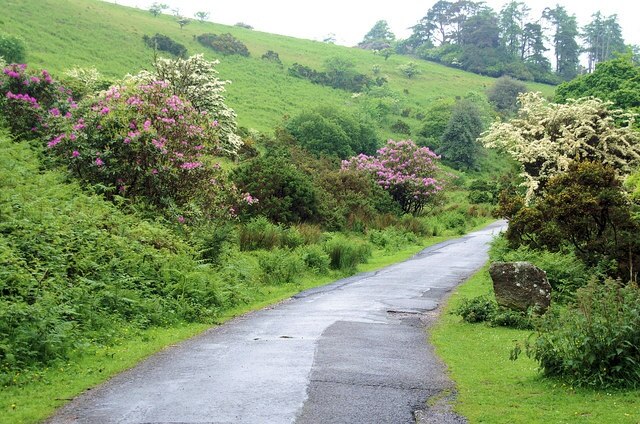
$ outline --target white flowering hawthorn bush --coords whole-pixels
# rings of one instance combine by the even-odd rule
[[[506,151],[523,166],[524,184],[527,190],[526,200],[529,201],[542,190],[551,177],[567,171],[573,161],[592,161],[612,166],[621,175],[628,175],[640,162],[640,139],[637,132],[633,130],[634,115],[620,110],[609,109],[611,103],[602,101],[596,98],[583,98],[575,100],[569,100],[567,104],[558,104],[547,101],[538,93],[524,93],[519,98],[521,107],[516,118],[504,123],[497,122],[479,139],[485,147],[496,148]]]

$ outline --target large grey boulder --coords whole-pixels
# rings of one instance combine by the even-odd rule
[[[502,306],[515,310],[524,311],[531,307],[536,307],[540,313],[544,313],[550,305],[551,297],[551,287],[547,279],[545,271],[528,262],[496,262],[490,265],[489,273],[493,281],[493,285],[497,303]]]

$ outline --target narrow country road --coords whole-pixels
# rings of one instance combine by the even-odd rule
[[[276,306],[240,317],[173,348],[161,352],[105,384],[78,397],[47,422],[54,423],[255,423],[415,423],[414,412],[426,408],[426,400],[452,386],[427,342],[422,319],[434,310],[443,296],[487,261],[487,244],[505,225],[499,222],[464,237],[427,248],[412,259],[376,272],[354,276],[327,286],[307,291]]]

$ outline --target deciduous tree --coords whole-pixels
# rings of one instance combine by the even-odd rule
[[[156,17],[164,12],[163,11],[169,8],[167,4],[155,2],[149,7],[149,12],[155,17]]]
[[[452,164],[455,168],[462,169],[473,169],[477,161],[480,146],[476,140],[480,135],[483,129],[483,123],[480,111],[474,104],[467,100],[461,100],[455,105],[450,119],[441,138],[441,146],[438,151],[446,161]]]

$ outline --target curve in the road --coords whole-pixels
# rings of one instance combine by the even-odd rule
[[[119,375],[103,385],[78,397],[50,419],[48,423],[293,423],[414,423],[414,411],[425,408],[425,401],[451,385],[427,342],[421,318],[435,309],[443,296],[487,261],[487,244],[504,225],[498,222],[461,238],[427,248],[410,260],[373,273],[361,274],[324,287],[306,291],[283,303],[236,319],[147,359],[135,368]]]

